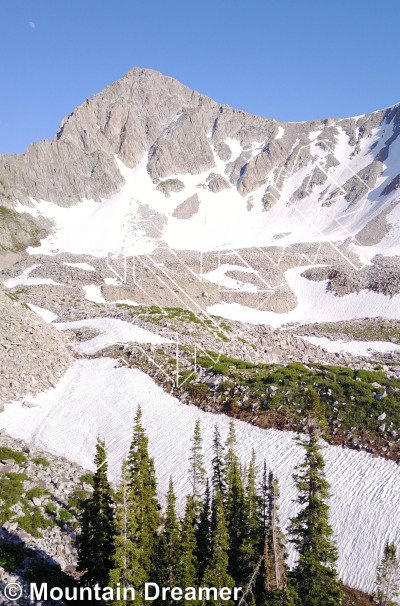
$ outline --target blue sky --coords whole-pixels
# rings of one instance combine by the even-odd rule
[[[150,0],[146,2],[134,0],[1,0],[2,18],[0,24],[1,77],[0,106],[0,153],[22,152],[30,142],[53,137],[63,117],[88,98],[119,78],[133,66],[153,68],[173,77],[222,103],[268,117],[291,122],[331,116],[343,117],[365,113],[400,102],[400,81],[398,76],[400,8],[400,1],[353,0],[326,2],[322,0],[249,0],[245,2],[218,0]]]

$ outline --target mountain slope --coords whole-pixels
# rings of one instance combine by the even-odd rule
[[[33,396],[49,387],[54,386],[74,360],[71,347],[65,337],[61,335],[52,327],[42,320],[27,306],[18,301],[18,296],[0,287],[0,306],[2,313],[0,324],[0,372],[2,379],[0,387],[0,411],[3,410],[3,404],[11,398],[18,399],[28,395]]]
[[[398,200],[400,145],[400,105],[355,118],[321,120],[299,123],[283,123],[245,113],[220,104],[155,71],[133,68],[122,78],[80,106],[65,119],[53,140],[30,145],[24,154],[0,156],[1,203],[42,220],[44,215],[54,221],[54,210],[33,208],[33,200],[50,202],[62,207],[81,205],[84,199],[110,199],[118,192],[138,202],[137,209],[126,208],[120,222],[130,233],[132,220],[142,220],[147,206],[156,211],[163,238],[174,248],[207,248],[259,245],[284,245],[307,241],[352,241],[355,257],[347,249],[346,256],[354,263],[370,262],[376,252],[399,254],[399,248],[390,228],[399,222]],[[215,233],[205,240],[205,231],[211,231]],[[108,217],[114,218],[111,202]],[[228,237],[220,236],[221,225]],[[241,230],[233,227],[238,220]]]

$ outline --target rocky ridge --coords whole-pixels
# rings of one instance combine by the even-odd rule
[[[337,266],[312,268],[305,271],[302,275],[309,279],[317,281],[327,280],[327,290],[334,292],[337,296],[343,296],[354,292],[357,293],[364,290],[383,294],[390,297],[400,293],[400,257],[394,257],[386,258],[380,255],[375,258],[375,264],[372,266],[368,266],[358,271],[339,263]]]
[[[11,399],[19,399],[25,397],[33,396],[49,387],[54,386],[74,360],[72,349],[66,337],[47,324],[25,305],[20,302],[16,296],[4,288],[0,288],[0,305],[2,312],[0,323],[0,372],[2,379],[0,387],[0,406]],[[30,405],[27,399],[26,406]]]
[[[266,211],[271,210],[283,195],[284,204],[298,203],[313,196],[321,208],[338,206],[341,212],[353,209],[362,199],[369,198],[374,202],[374,220],[386,212],[389,204],[397,203],[398,179],[390,153],[400,133],[400,105],[355,118],[318,120],[300,123],[284,123],[246,113],[221,104],[153,70],[133,68],[121,79],[86,101],[63,120],[53,139],[30,144],[25,153],[0,156],[0,206],[11,213],[16,207],[20,213],[17,240],[21,246],[30,242],[29,233],[45,228],[51,231],[51,225],[33,213],[33,218],[27,214],[34,200],[45,200],[66,207],[75,205],[82,199],[104,200],[120,190],[125,180],[116,161],[117,156],[127,168],[134,168],[144,157],[153,185],[167,197],[186,189],[179,175],[198,175],[209,172],[205,182],[197,184],[217,195],[224,190],[236,190],[245,200],[250,213],[257,197],[261,200]],[[343,164],[340,184],[329,176],[342,163],[358,159],[362,160],[354,171]],[[7,248],[15,246],[3,229],[1,236]],[[344,139],[349,150],[342,154]],[[2,221],[12,221],[10,216]]]

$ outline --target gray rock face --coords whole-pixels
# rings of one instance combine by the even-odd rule
[[[198,212],[200,203],[198,195],[194,193],[194,195],[187,199],[174,210],[173,217],[180,219],[188,219]]]
[[[115,161],[115,153],[129,167],[135,166],[144,154],[163,135],[168,139],[168,125],[175,116],[186,108],[186,114],[181,121],[181,132],[187,132],[193,117],[189,114],[202,104],[202,96],[175,81],[151,70],[134,68],[120,80],[85,102],[64,119],[56,135],[52,140],[30,145],[24,153],[11,156],[4,155],[0,157],[0,178],[4,185],[4,195],[26,203],[28,196],[55,202],[64,206],[74,204],[82,197],[98,199],[113,194],[125,183]],[[153,173],[164,177],[172,172],[166,168],[166,159],[172,150],[170,142],[163,146],[161,139],[155,147],[160,149],[160,159],[153,158]],[[201,150],[196,156],[198,165],[202,165]],[[182,137],[178,136],[179,129],[174,137],[178,144]],[[210,151],[205,163],[212,161]]]
[[[215,145],[215,150],[221,160],[225,161],[229,161],[231,158],[232,154],[231,150],[227,144],[223,142],[220,142]]]
[[[213,170],[217,175],[208,182],[209,189],[216,193],[227,187],[230,182],[244,198],[263,187],[263,208],[268,211],[275,203],[286,177],[294,170],[308,168],[308,176],[293,194],[295,200],[300,200],[318,187],[318,199],[322,207],[334,204],[340,195],[345,195],[349,204],[355,204],[371,189],[375,188],[380,175],[385,175],[387,183],[382,184],[382,197],[390,194],[398,188],[398,178],[381,171],[391,146],[400,134],[400,105],[357,118],[337,120],[331,118],[301,123],[283,123],[246,113],[221,104],[153,70],[133,68],[125,76],[85,102],[64,119],[53,139],[30,144],[24,153],[0,156],[0,205],[12,211],[16,200],[30,206],[29,198],[47,200],[62,206],[76,205],[83,197],[99,200],[118,192],[124,183],[117,161],[116,156],[130,169],[147,156],[147,170],[156,187],[167,196],[179,190],[179,175],[195,175]],[[349,172],[335,192],[329,183],[322,191],[330,169],[339,163],[334,151],[344,133],[354,159],[367,145],[372,161],[355,176]],[[7,248],[23,247],[39,236],[41,227],[30,216],[6,217],[7,227],[2,226],[0,212],[0,242]],[[382,129],[382,138],[390,124],[390,137],[381,141],[374,137],[378,129]],[[226,163],[222,171],[215,170],[217,161]]]
[[[0,243],[4,250],[11,251],[18,251],[28,246],[34,246],[39,243],[40,237],[44,236],[45,232],[42,226],[35,221],[27,214],[19,214],[7,206],[0,206]],[[11,204],[7,201],[7,205]]]
[[[157,185],[156,189],[164,194],[169,199],[171,192],[178,192],[184,189],[184,185],[182,181],[178,179],[168,179],[163,181],[162,181]]]
[[[287,159],[288,155],[288,150],[285,144],[280,139],[267,144],[260,153],[250,160],[245,171],[238,187],[239,191],[244,195],[250,193],[262,185],[265,181],[269,173],[277,166],[282,165],[283,161]]]
[[[214,175],[208,184],[208,188],[214,193],[220,192],[221,191],[230,187],[229,183],[228,182],[223,176],[219,175]]]
[[[210,110],[214,103],[210,100],[199,97],[199,102],[197,106],[183,112],[168,133],[168,137],[161,135],[151,147],[149,153],[148,172],[154,180],[167,177],[172,174],[197,174],[215,166],[214,157],[206,135],[207,131],[211,129]]]
[[[381,194],[381,196],[385,196],[400,188],[400,174],[397,175],[391,180],[383,190]]]
[[[394,257],[390,259],[386,259],[382,257],[375,257],[376,265],[366,267],[359,271],[351,270],[346,266],[313,268],[305,271],[302,275],[309,279],[318,281],[323,280],[328,280],[327,289],[340,296],[364,290],[368,290],[376,293],[380,293],[390,297],[400,293],[400,281],[399,258]]]
[[[373,189],[379,177],[381,176],[383,169],[382,163],[378,161],[374,161],[350,179],[342,186],[346,192],[346,200],[352,204],[357,202],[367,195],[369,189]]]

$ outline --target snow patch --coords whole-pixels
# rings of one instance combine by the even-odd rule
[[[91,285],[85,285],[84,284],[83,289],[85,293],[85,298],[90,301],[97,303],[107,303],[102,294],[101,287],[93,284]]]
[[[104,280],[105,284],[109,286],[116,286],[120,285],[120,280],[116,279],[118,278],[109,277],[105,277]]]
[[[84,262],[75,262],[77,263],[69,262],[64,262],[64,265],[71,267],[78,268],[87,271],[97,271],[92,266]]]
[[[318,346],[330,352],[334,353],[338,352],[345,353],[356,356],[372,357],[376,352],[383,353],[400,350],[400,345],[389,342],[381,341],[358,341],[332,340],[326,337],[302,336],[301,338],[316,346]]]
[[[8,288],[13,288],[17,286],[56,285],[63,285],[49,278],[40,278],[30,277],[31,272],[36,268],[41,266],[41,264],[35,264],[25,269],[25,270],[19,275],[14,278],[10,278],[2,283]]]
[[[217,268],[205,274],[202,274],[202,277],[211,282],[218,285],[220,287],[225,287],[229,289],[245,292],[255,293],[259,291],[256,285],[250,283],[246,283],[232,278],[226,275],[227,272],[234,271],[257,274],[256,270],[245,266],[226,264],[222,264]]]
[[[92,329],[99,332],[100,334],[86,341],[80,343],[76,345],[76,350],[83,354],[92,355],[107,347],[117,344],[136,343],[142,343],[157,344],[170,343],[171,341],[147,330],[125,321],[112,318],[94,318],[70,322],[53,324],[57,329],[61,331],[67,330]]]
[[[29,303],[27,303],[27,306],[47,323],[51,323],[58,318],[58,315],[54,313],[49,310],[39,307]]]

